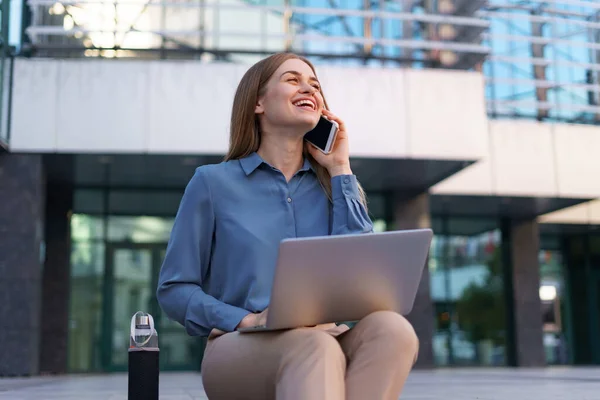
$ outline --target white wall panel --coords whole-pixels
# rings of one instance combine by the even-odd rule
[[[491,194],[505,196],[560,197],[575,198],[594,198],[600,196],[600,158],[597,153],[600,148],[600,128],[596,127],[565,124],[551,124],[513,120],[491,120],[489,124],[490,146],[489,153],[474,165],[446,179],[433,187],[431,192],[442,194],[487,194],[491,184]]]
[[[249,65],[200,63],[191,61],[54,60],[29,60],[18,61],[15,88],[15,106],[13,110],[12,150],[29,151],[33,142],[36,151],[189,153],[223,153],[227,150],[230,113],[235,88]],[[487,144],[484,115],[470,105],[480,103],[483,96],[480,74],[443,71],[409,71],[400,69],[322,67],[317,70],[331,107],[348,125],[353,155],[367,157],[385,157],[478,160]],[[31,118],[29,103],[36,103],[36,118]],[[34,76],[53,76],[52,79],[30,79]],[[447,104],[450,100],[461,103],[461,107]],[[406,74],[411,76],[412,82],[407,87]],[[451,96],[459,87],[460,95]]]
[[[487,152],[488,143],[487,128],[487,118],[484,97],[484,82],[481,74],[458,71],[418,70],[406,70],[407,121],[410,133],[409,151],[413,158],[478,159]]]
[[[556,155],[556,161],[560,195],[564,197],[596,197],[600,195],[600,127],[562,124],[554,126]]]
[[[352,154],[356,156],[375,157],[408,157],[405,100],[404,96],[405,86],[404,71],[399,69],[389,70],[358,68],[319,68],[317,72],[326,98],[331,111],[342,119],[347,126]]]
[[[600,224],[600,199],[588,202],[543,215],[538,220],[543,223],[564,224],[589,224],[596,225]]]
[[[144,148],[148,127],[148,99],[147,92],[149,83],[148,76],[148,64],[137,61],[120,61],[116,63],[80,61],[61,61],[59,75],[59,89],[57,117],[57,150],[70,151],[136,152]]]
[[[11,148],[20,151],[54,151],[56,144],[57,98],[59,94],[58,82],[59,70],[59,63],[51,60],[34,60],[16,59],[14,67],[14,80],[12,106]]]
[[[148,143],[147,151],[153,153],[174,153],[181,152],[188,153],[219,154],[224,153],[228,145],[231,108],[236,87],[246,68],[230,64],[201,64],[193,62],[166,62],[164,63],[152,63],[150,68],[149,105],[148,116],[149,120]]]
[[[462,170],[439,183],[433,186],[430,191],[432,194],[467,195],[493,195],[494,191],[492,181],[492,164],[489,157],[486,157]]]
[[[348,126],[352,155],[365,157],[480,160],[475,164],[432,188],[433,193],[590,198],[600,197],[600,127],[497,120],[487,122],[485,114],[481,74],[454,71],[324,67],[317,70],[332,111],[344,119]],[[249,66],[234,64],[208,64],[188,61],[58,60],[17,59],[15,67],[10,150],[20,152],[101,152],[221,154],[227,151],[229,121],[234,92],[241,77]]]
[[[552,125],[548,124],[525,121],[515,121],[500,120],[490,123],[490,133],[495,192],[503,195],[524,196],[544,196],[553,197],[558,195],[555,168],[553,145]]]

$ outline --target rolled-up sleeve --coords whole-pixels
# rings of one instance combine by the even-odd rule
[[[360,198],[357,179],[355,175],[338,175],[331,178],[332,188],[333,214],[332,229],[331,235],[343,234],[364,233],[369,233],[373,231],[373,225],[367,211]]]
[[[186,188],[178,210],[158,280],[157,297],[159,304],[168,317],[182,324],[191,336],[207,336],[213,328],[228,332],[233,331],[243,318],[249,311],[225,303],[207,294],[203,289],[203,282],[211,267],[210,263],[211,251],[215,222],[214,210],[209,185],[202,167],[197,169],[193,177]]]

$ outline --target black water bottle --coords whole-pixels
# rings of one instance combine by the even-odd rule
[[[139,311],[132,318],[131,322],[130,337],[130,345],[128,351],[128,400],[158,400],[159,396],[159,359],[158,336],[154,326],[152,315]]]

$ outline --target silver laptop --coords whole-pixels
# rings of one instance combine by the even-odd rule
[[[281,242],[276,267],[266,325],[237,330],[241,332],[255,332],[302,327],[334,322],[359,320],[373,312],[381,310],[390,310],[405,315],[411,311],[426,262],[433,234],[430,228],[379,233],[286,239]]]

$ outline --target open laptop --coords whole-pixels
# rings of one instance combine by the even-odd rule
[[[419,229],[378,233],[285,239],[280,245],[266,325],[248,328],[239,328],[238,332],[257,332],[302,327],[334,322],[357,321],[375,311],[390,310],[405,315],[411,311],[427,258],[433,234],[430,229]]]

